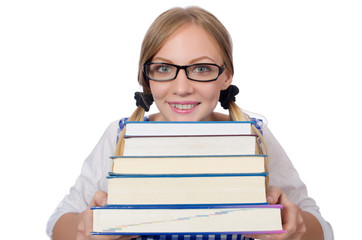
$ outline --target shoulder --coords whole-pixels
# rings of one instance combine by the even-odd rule
[[[111,122],[106,129],[103,135],[103,139],[104,138],[114,139],[117,134],[119,126],[119,120],[118,120]]]

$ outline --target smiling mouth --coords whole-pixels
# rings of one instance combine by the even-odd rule
[[[191,101],[186,101],[182,102],[168,102],[171,108],[171,110],[177,113],[183,114],[187,114],[192,112],[197,109],[197,106],[202,103],[201,102]]]
[[[171,104],[172,107],[180,110],[189,110],[193,108],[199,104]]]

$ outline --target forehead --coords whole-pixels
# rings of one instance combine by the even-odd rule
[[[201,57],[206,57],[212,59],[216,63],[221,64],[223,61],[220,53],[220,49],[215,39],[201,27],[193,23],[191,23],[181,27],[167,39],[161,48],[155,56],[154,59],[159,58],[167,59],[169,61],[173,63],[182,64],[188,64],[192,62],[192,61]]]

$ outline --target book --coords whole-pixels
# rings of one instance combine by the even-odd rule
[[[191,174],[214,173],[258,173],[266,171],[264,163],[266,155],[222,155],[214,156],[205,155],[203,156],[117,156],[111,157],[113,164],[112,173],[129,174],[180,174],[187,173]]]
[[[281,205],[249,205],[226,206],[205,206],[186,207],[180,206],[167,206],[156,208],[144,208],[125,206],[92,207],[93,213],[93,235],[149,235],[172,234],[244,234],[279,233],[283,232],[281,220]]]
[[[178,122],[160,121],[159,122],[151,121],[140,122],[138,121],[126,121],[126,134],[134,136],[171,136],[180,135],[178,136],[187,135],[235,135],[252,134],[251,126],[253,122],[249,121],[204,121],[200,122],[182,121]]]
[[[185,205],[206,204],[249,204],[253,203],[262,204],[266,204],[265,179],[268,173],[232,174],[163,174],[153,175],[141,174],[137,175],[131,174],[115,174],[111,173],[109,177],[108,190],[108,204],[121,205],[162,205],[181,204]]]
[[[255,154],[256,150],[256,135],[233,135],[201,136],[135,136],[125,135],[124,138],[125,142],[124,147],[124,156],[173,156],[196,155],[248,155]]]

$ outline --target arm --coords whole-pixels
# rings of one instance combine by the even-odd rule
[[[79,214],[70,212],[63,215],[59,218],[55,225],[53,229],[53,233],[52,238],[53,240],[68,239],[76,239],[77,232],[78,230]]]
[[[302,211],[302,214],[303,220],[306,226],[307,231],[304,237],[304,239],[324,239],[323,232],[323,231],[319,222],[313,215],[307,212]],[[315,238],[312,238],[313,237]]]
[[[61,230],[65,230],[64,234],[74,232],[78,225],[76,223],[80,215],[85,211],[90,204],[96,192],[99,191],[107,192],[107,185],[106,176],[111,167],[111,161],[109,160],[109,156],[113,155],[116,143],[118,123],[114,122],[109,126],[100,140],[90,155],[84,161],[80,176],[78,178],[75,184],[70,190],[69,194],[65,196],[52,215],[49,219],[47,225],[47,233],[49,237],[53,235],[53,237],[61,236],[58,231]],[[58,238],[61,239],[72,239],[70,238]]]

